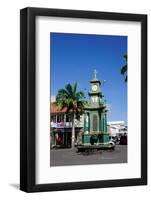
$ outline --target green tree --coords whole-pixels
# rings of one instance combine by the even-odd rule
[[[125,78],[125,82],[127,82],[127,63],[128,57],[126,53],[123,57],[126,63],[121,69],[121,73],[124,77]]]
[[[76,81],[72,87],[69,83],[67,84],[66,85],[64,89],[60,89],[56,97],[56,105],[59,110],[61,110],[65,108],[67,109],[67,113],[70,112],[72,117],[72,148],[74,148],[75,138],[75,119],[79,117],[79,115],[83,112],[84,108],[85,101],[84,100],[85,97],[83,92],[81,91],[77,91],[77,83]]]

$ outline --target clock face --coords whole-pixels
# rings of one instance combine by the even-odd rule
[[[93,85],[92,87],[92,91],[97,91],[98,88],[97,85]]]

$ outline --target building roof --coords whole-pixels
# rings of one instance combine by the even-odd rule
[[[66,113],[67,112],[67,108],[65,108],[61,110],[59,110],[55,104],[56,103],[51,103],[50,107],[51,113]]]
[[[124,125],[126,123],[123,121],[111,121],[106,123],[108,123],[108,125]]]
[[[61,110],[59,110],[55,104],[56,103],[51,103],[50,108],[51,113],[66,113],[67,112],[67,108],[65,108]],[[72,112],[72,110],[68,111],[71,112]],[[79,109],[79,111],[80,111],[80,110]]]

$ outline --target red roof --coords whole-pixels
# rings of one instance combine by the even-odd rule
[[[60,111],[54,103],[51,103],[50,107],[51,113],[66,113],[67,112],[67,108],[65,108],[61,110]],[[69,112],[71,112],[70,110]]]
[[[65,108],[61,110],[58,109],[55,104],[51,104],[50,109],[52,114],[53,113],[63,113],[67,112],[67,108]]]

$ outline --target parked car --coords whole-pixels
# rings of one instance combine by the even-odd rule
[[[120,137],[120,145],[127,145],[127,135],[124,135]]]
[[[113,143],[117,144],[119,140],[117,136],[109,136],[110,141],[115,142]]]
[[[115,148],[115,142],[114,142],[110,140],[109,143],[109,145],[110,149],[114,150]]]

